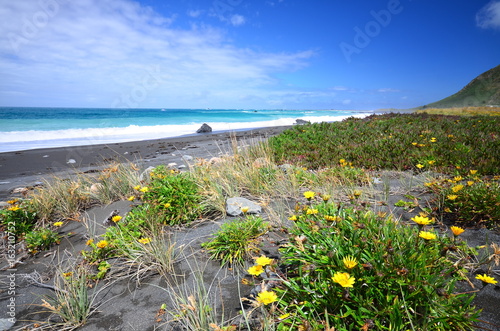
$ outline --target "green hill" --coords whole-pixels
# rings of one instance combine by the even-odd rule
[[[469,107],[500,106],[500,65],[483,73],[474,79],[461,90],[458,92],[448,97],[436,102],[420,107],[418,109],[433,108],[442,108]]]

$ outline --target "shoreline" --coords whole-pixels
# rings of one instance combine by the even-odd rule
[[[209,133],[194,134],[176,137],[105,144],[33,149],[0,153],[0,201],[8,198],[13,195],[12,190],[21,187],[35,186],[48,176],[62,176],[70,174],[90,172],[101,169],[107,164],[118,162],[134,162],[143,168],[174,162],[180,165],[186,162],[181,158],[186,154],[196,158],[209,158],[228,153],[231,149],[231,141],[233,137],[238,141],[248,139],[265,139],[278,134],[293,126],[276,126],[245,130],[221,131]]]

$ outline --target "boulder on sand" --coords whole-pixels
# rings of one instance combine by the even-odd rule
[[[226,204],[226,213],[231,216],[238,216],[243,214],[242,208],[248,208],[247,214],[257,214],[261,213],[262,209],[260,205],[256,204],[256,203],[245,198],[239,197],[235,197],[227,199]]]
[[[208,133],[212,132],[212,128],[207,124],[205,123],[195,132],[198,133]]]

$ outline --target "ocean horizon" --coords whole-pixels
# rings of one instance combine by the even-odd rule
[[[235,131],[277,126],[293,125],[297,119],[313,122],[327,122],[340,121],[349,117],[363,117],[376,113],[372,111],[340,110],[293,110],[271,109],[167,109],[163,108],[135,109],[100,108],[61,108],[39,107],[0,107],[0,153],[42,148],[67,147],[125,142],[177,137],[194,134],[205,122],[216,132]]]

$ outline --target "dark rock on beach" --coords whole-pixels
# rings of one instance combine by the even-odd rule
[[[208,133],[212,132],[212,128],[207,124],[205,123],[195,132],[198,133]]]

